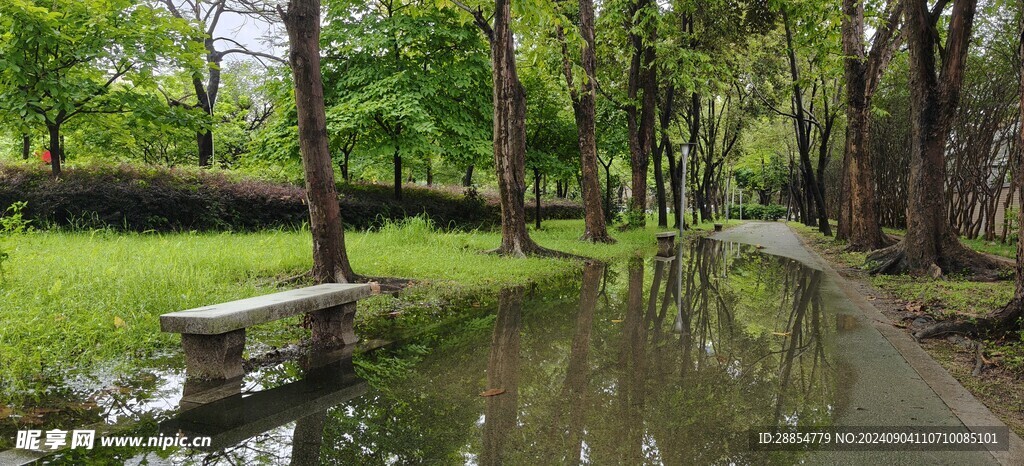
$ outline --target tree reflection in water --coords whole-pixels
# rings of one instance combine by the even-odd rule
[[[580,280],[538,290],[507,289],[497,296],[496,312],[479,313],[393,349],[357,358],[357,371],[371,386],[365,395],[317,416],[296,422],[292,464],[317,458],[326,464],[531,464],[623,463],[628,464],[793,463],[798,452],[749,452],[747,429],[777,425],[829,425],[835,388],[828,312],[821,296],[822,273],[791,260],[762,254],[747,246],[703,240],[691,244],[681,258],[635,259],[623,264],[586,264]],[[501,395],[480,397],[487,389],[504,389]],[[675,307],[681,290],[683,307]],[[680,272],[682,289],[676,290]]]

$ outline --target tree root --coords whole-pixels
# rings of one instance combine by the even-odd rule
[[[594,235],[590,233],[585,233],[580,239],[580,241],[595,243],[612,244],[618,243],[617,241],[609,235],[607,233],[603,235]]]
[[[914,275],[930,275],[935,278],[940,278],[949,273],[970,275],[973,279],[990,281],[998,279],[1002,273],[1009,269],[1006,265],[986,255],[969,249],[955,241],[951,244],[947,244],[942,248],[939,256],[935,258],[933,262],[925,264],[912,262],[908,256],[905,248],[909,247],[905,240],[888,247],[875,251],[868,255],[868,262],[875,264],[867,270],[873,275],[878,274],[895,274],[908,273]]]
[[[974,346],[975,348],[975,357],[976,359],[974,368],[972,372],[972,376],[976,377],[980,376],[984,367],[984,359],[982,345],[980,342],[975,342]]]
[[[1022,330],[1020,321],[1024,310],[1024,296],[1019,296],[1014,298],[1006,305],[972,321],[955,320],[938,322],[913,333],[914,338],[918,340],[952,334],[960,334],[976,336],[982,336],[986,338],[996,338],[1012,332],[1018,332]]]
[[[559,251],[541,247],[532,241],[518,249],[501,247],[484,252],[487,254],[495,254],[503,256],[519,258],[532,257],[542,257],[586,261],[592,259],[587,257]]]

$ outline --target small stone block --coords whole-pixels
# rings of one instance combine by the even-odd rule
[[[242,366],[242,354],[245,343],[245,329],[240,329],[229,332],[213,335],[182,334],[182,344],[185,355],[187,377],[199,379],[224,380],[240,377],[244,374]]]
[[[657,255],[662,256],[672,256],[674,251],[676,232],[664,232],[656,234],[658,245],[658,250]]]

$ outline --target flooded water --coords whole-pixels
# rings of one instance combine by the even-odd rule
[[[120,433],[153,436],[183,433],[213,437],[210,449],[111,448],[91,451],[77,450],[50,458],[57,463],[108,461],[141,464],[408,464],[758,464],[799,462],[798,452],[752,452],[748,442],[750,430],[772,426],[830,426],[840,401],[834,351],[836,331],[850,324],[830,313],[820,294],[824,273],[789,259],[763,254],[749,246],[701,239],[680,257],[637,258],[623,263],[586,265],[580,276],[552,289],[507,289],[500,292],[496,308],[384,349],[331,363],[290,362],[250,376],[227,389],[235,394],[204,405],[195,386],[183,401],[167,401],[168,383],[181,387],[180,369],[158,377],[147,403],[135,402],[134,411],[149,413]]]

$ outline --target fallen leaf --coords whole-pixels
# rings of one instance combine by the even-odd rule
[[[126,323],[122,318],[115,316],[113,321],[116,328],[122,328],[126,326]]]
[[[613,323],[620,323],[624,321],[620,319],[619,319],[614,319],[610,321]]]
[[[500,395],[505,393],[507,391],[504,389],[496,388],[492,388],[480,393],[480,396],[485,397],[490,397]]]

